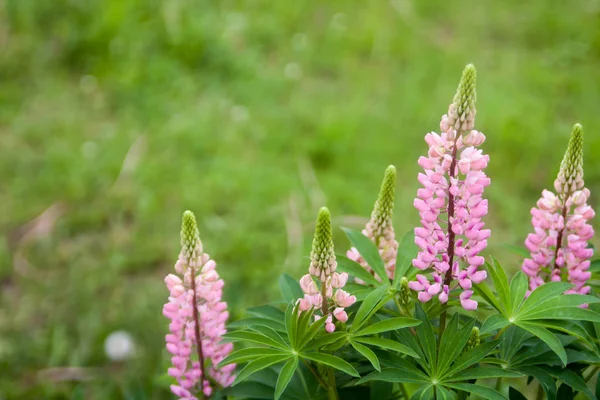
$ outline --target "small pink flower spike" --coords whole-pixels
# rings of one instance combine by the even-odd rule
[[[588,294],[591,288],[586,284],[592,275],[589,270],[593,249],[588,247],[588,243],[595,233],[589,222],[594,216],[594,211],[587,203],[591,192],[584,187],[583,172],[583,133],[581,125],[576,124],[572,131],[567,150],[561,164],[554,186],[557,194],[544,189],[537,206],[531,209],[533,232],[526,237],[525,244],[531,255],[523,261],[522,270],[530,278],[530,291],[527,295],[548,280],[555,281],[566,280],[574,285],[567,293]]]
[[[415,228],[415,242],[420,250],[412,265],[421,270],[432,269],[433,283],[423,275],[417,275],[417,280],[410,283],[409,287],[418,292],[418,300],[426,302],[437,296],[440,302],[446,303],[452,290],[463,291],[460,296],[462,306],[469,311],[477,308],[477,302],[470,300],[472,283],[481,283],[486,277],[486,271],[478,270],[486,261],[479,254],[487,245],[487,240],[491,233],[482,220],[488,210],[488,201],[482,197],[484,190],[491,182],[484,172],[490,159],[478,148],[485,140],[483,133],[474,130],[475,111],[475,89],[476,73],[473,65],[468,65],[465,69],[456,94],[447,114],[443,116],[440,124],[441,134],[431,132],[424,137],[429,147],[427,155],[419,158],[418,163],[424,170],[417,177],[423,188],[418,189],[414,204],[421,218],[421,226]]]
[[[384,262],[388,279],[393,279],[394,275],[398,248],[398,243],[395,238],[395,234],[392,222],[395,195],[396,175],[396,169],[392,164],[386,169],[380,191],[372,212],[370,220],[362,232],[368,238],[375,243]],[[369,272],[374,275],[374,271],[369,267],[367,263],[361,256],[356,248],[351,248],[347,253],[347,257],[363,266]],[[357,283],[365,284],[360,280],[356,280]],[[380,281],[382,277],[376,276]]]
[[[330,333],[336,330],[333,317],[343,323],[347,321],[348,317],[344,309],[350,306],[356,302],[356,297],[342,290],[348,279],[348,274],[335,272],[337,267],[333,244],[330,211],[324,207],[319,210],[311,254],[311,262],[309,268],[309,274],[303,276],[300,280],[300,286],[305,294],[303,298],[299,299],[297,305],[301,312],[315,308],[315,321],[325,316],[325,330]],[[315,279],[319,284],[315,283]]]
[[[169,274],[165,279],[165,283],[170,293],[168,301],[163,308],[163,314],[172,321],[169,326],[170,333],[166,335],[166,348],[172,355],[172,366],[167,372],[177,380],[177,385],[171,385],[172,392],[180,399],[191,400],[198,399],[194,393],[203,392],[207,397],[213,392],[212,380],[224,388],[233,384],[235,364],[231,364],[218,369],[214,367],[225,358],[233,350],[232,343],[221,343],[221,337],[226,333],[225,324],[228,317],[227,304],[221,300],[223,283],[215,269],[216,263],[203,251],[194,214],[187,210],[183,216],[181,239],[182,249],[175,267],[177,274]]]

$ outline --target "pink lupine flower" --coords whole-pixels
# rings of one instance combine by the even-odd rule
[[[386,267],[386,271],[388,279],[393,279],[395,270],[398,247],[392,222],[395,192],[396,170],[394,166],[388,166],[385,172],[379,195],[375,203],[370,220],[362,231],[363,234],[374,242],[377,247]],[[348,258],[358,263],[373,275],[376,275],[359,253],[357,249],[353,247],[347,253]],[[358,279],[355,282],[363,284],[365,283]],[[375,276],[379,281],[383,277]]]
[[[344,309],[350,306],[356,302],[356,297],[342,290],[348,279],[348,274],[335,272],[337,265],[334,252],[330,216],[328,209],[324,207],[319,211],[314,237],[309,270],[309,274],[303,276],[300,280],[300,285],[305,294],[303,298],[298,300],[298,307],[301,312],[315,308],[315,320],[325,317],[325,330],[330,333],[335,330],[334,318],[343,323],[347,321],[348,317]],[[319,286],[315,283],[315,279],[319,282]]]
[[[221,336],[226,333],[225,324],[228,317],[227,304],[221,300],[223,283],[215,269],[217,264],[203,251],[194,215],[189,210],[183,214],[182,233],[182,249],[175,267],[176,274],[169,274],[165,279],[165,283],[170,293],[168,302],[163,306],[163,314],[171,320],[169,327],[170,333],[166,335],[166,348],[172,355],[172,366],[167,372],[177,380],[177,385],[171,385],[172,392],[181,399],[190,400],[197,399],[197,393],[201,392],[205,396],[210,396],[213,391],[212,381],[225,388],[233,383],[235,364],[230,364],[218,370],[214,367],[232,351],[233,347],[232,343],[221,343]]]
[[[593,249],[588,247],[588,241],[593,237],[594,231],[589,222],[594,216],[594,211],[587,203],[591,191],[584,187],[583,172],[583,132],[580,124],[575,124],[567,149],[554,185],[557,194],[547,190],[542,190],[542,196],[531,210],[534,233],[529,234],[525,241],[525,245],[532,255],[523,261],[522,270],[529,278],[531,292],[547,280],[554,281],[566,280],[574,285],[567,293],[588,294],[591,287],[586,285],[591,275],[589,270]]]
[[[419,173],[418,179],[423,187],[418,189],[414,204],[420,215],[422,226],[415,228],[415,242],[420,250],[412,265],[421,270],[433,269],[430,280],[423,275],[417,275],[417,280],[409,283],[409,287],[418,292],[418,300],[426,302],[437,296],[440,302],[446,303],[452,290],[464,290],[460,296],[462,306],[469,311],[477,308],[477,302],[470,300],[472,283],[478,283],[486,279],[486,271],[477,269],[486,262],[479,254],[487,245],[487,239],[491,233],[489,229],[485,229],[482,219],[488,212],[488,201],[482,197],[485,188],[490,184],[490,180],[483,171],[489,162],[489,157],[476,148],[486,140],[482,132],[474,130],[475,104],[475,68],[469,64],[465,69],[456,95],[447,115],[443,116],[440,124],[441,134],[431,132],[424,137],[429,147],[428,154],[419,158],[418,163],[423,169],[423,173]]]

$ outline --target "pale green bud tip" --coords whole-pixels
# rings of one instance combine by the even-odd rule
[[[583,176],[583,130],[581,124],[575,124],[571,133],[567,149],[563,158],[558,176],[555,182],[555,187],[557,191],[562,193],[573,192],[582,189],[584,185]]]
[[[411,291],[409,285],[409,281],[406,277],[402,277],[400,281],[400,303],[405,307],[409,305],[411,301],[410,295]]]
[[[458,86],[456,94],[448,114],[449,120],[448,122],[458,131],[465,132],[472,130],[474,126],[474,120],[476,112],[475,104],[476,100],[476,70],[473,64],[468,64],[463,71],[462,77]]]
[[[473,327],[468,340],[467,345],[467,349],[469,350],[474,348],[478,346],[481,342],[480,335],[480,331],[478,327]]]
[[[337,265],[335,259],[330,212],[326,207],[322,207],[319,211],[316,223],[315,231],[312,245],[310,273],[318,277],[323,281],[335,271]]]
[[[191,263],[193,255],[195,257],[194,251],[199,244],[200,239],[199,236],[199,231],[197,226],[197,222],[195,216],[191,211],[188,210],[183,213],[181,231],[181,244],[183,252],[189,264]]]
[[[391,224],[393,212],[395,196],[396,176],[396,170],[395,166],[391,165],[386,168],[379,195],[374,208],[373,218],[379,226]]]

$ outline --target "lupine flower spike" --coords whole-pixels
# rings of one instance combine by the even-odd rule
[[[311,254],[311,260],[309,268],[309,274],[304,275],[300,280],[300,284],[305,294],[298,302],[299,311],[305,311],[315,307],[315,319],[326,318],[325,325],[326,331],[332,333],[335,329],[333,318],[341,322],[347,322],[348,316],[344,309],[354,304],[357,298],[342,290],[348,279],[348,273],[335,273],[337,265],[334,250],[332,235],[332,230],[329,210],[323,206],[319,212],[316,225]]]
[[[431,280],[424,275],[419,274],[416,281],[410,282],[410,288],[418,292],[418,300],[426,302],[436,295],[443,304],[448,301],[450,293],[455,289],[461,290],[459,298],[463,307],[468,310],[477,309],[477,302],[471,299],[473,283],[478,283],[486,279],[486,271],[477,269],[486,261],[479,254],[487,245],[490,230],[484,228],[482,218],[488,212],[488,202],[483,197],[484,188],[490,184],[490,180],[483,171],[489,162],[489,157],[477,149],[485,140],[484,134],[474,129],[476,90],[476,72],[473,65],[466,65],[456,94],[447,114],[443,116],[440,124],[441,134],[431,132],[424,137],[429,147],[428,155],[419,158],[418,164],[424,169],[424,173],[419,173],[418,179],[423,187],[418,190],[414,205],[419,212],[422,226],[415,228],[415,242],[421,250],[413,261],[413,265],[420,270],[432,269]]]
[[[588,242],[594,235],[593,227],[588,223],[594,216],[594,211],[587,203],[591,191],[584,187],[583,172],[583,133],[581,125],[576,124],[573,129],[566,152],[562,161],[558,175],[554,183],[555,193],[544,189],[536,207],[531,209],[532,221],[534,232],[528,235],[525,244],[531,254],[531,258],[525,258],[521,268],[529,277],[531,291],[544,283],[547,278],[553,281],[567,281],[575,285],[567,293],[588,294],[591,288],[585,284],[592,274],[588,271],[594,249],[588,247]]]
[[[386,170],[379,194],[374,206],[370,220],[362,231],[363,234],[373,241],[379,250],[385,265],[387,274],[389,279],[393,279],[395,270],[398,247],[398,243],[395,238],[395,233],[392,224],[393,211],[395,196],[396,170],[394,166],[390,165]],[[351,248],[347,253],[347,257],[352,260],[357,262],[372,274],[374,273],[367,263],[361,256],[356,248]],[[356,283],[364,283],[358,279]],[[376,277],[379,281],[382,277]]]
[[[219,369],[214,367],[234,349],[232,343],[220,343],[222,335],[226,333],[225,324],[228,317],[227,304],[221,300],[223,283],[215,269],[216,264],[203,250],[195,218],[192,212],[186,211],[183,215],[181,234],[181,251],[175,267],[176,274],[169,274],[164,280],[170,292],[168,301],[163,308],[163,314],[172,321],[169,326],[170,333],[166,335],[167,349],[172,355],[172,366],[167,372],[177,380],[177,385],[171,385],[172,392],[182,400],[197,400],[197,392],[201,398],[210,397],[216,385],[224,387],[230,386],[234,379],[233,372],[236,364],[230,364]]]

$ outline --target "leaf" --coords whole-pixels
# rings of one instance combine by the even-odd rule
[[[556,384],[554,380],[548,373],[537,367],[520,367],[519,370],[520,371],[527,375],[532,376],[538,381],[546,394],[548,400],[556,400],[557,391]]]
[[[437,373],[441,375],[445,372],[448,367],[461,353],[469,339],[475,320],[473,319],[466,324],[461,328],[459,328],[458,321],[458,314],[454,314],[450,320],[442,336],[439,347],[438,358]]]
[[[309,360],[335,368],[355,377],[361,377],[351,364],[338,357],[332,355],[321,353],[304,353],[300,355],[300,356]]]
[[[435,398],[435,393],[434,386],[430,384],[426,386],[423,386],[416,391],[411,397],[411,400],[434,400]]]
[[[285,273],[280,276],[279,281],[279,285],[282,295],[287,303],[292,302],[304,296],[304,294],[300,286],[298,281],[289,275]]]
[[[545,371],[555,378],[560,380],[569,386],[578,391],[585,393],[588,397],[592,399],[596,399],[596,397],[588,387],[582,377],[578,375],[574,372],[568,369],[555,368],[547,367],[541,367],[541,369]]]
[[[275,394],[274,399],[278,400],[285,389],[288,385],[294,374],[298,366],[298,357],[292,357],[282,368],[276,383]]]
[[[385,286],[380,286],[369,294],[362,303],[357,312],[350,328],[350,332],[356,332],[366,321],[369,315],[380,301],[385,297],[388,292],[388,288]]]
[[[265,326],[259,325],[253,325],[255,326],[248,327],[248,328],[266,336],[278,342],[286,348],[289,348],[289,344],[284,341],[284,340],[277,332],[270,328]]]
[[[226,388],[224,390],[225,395],[237,398],[266,399],[273,399],[273,388],[272,388],[261,383],[255,382],[246,381],[240,383],[235,386]]]
[[[417,340],[421,343],[421,347],[431,367],[433,372],[437,371],[437,352],[436,339],[432,324],[429,318],[425,313],[418,302],[415,306],[415,317],[423,322],[415,328]]]
[[[279,323],[283,324],[285,317],[285,313],[279,309],[271,305],[262,305],[248,308],[247,311],[252,314],[261,317],[266,318]]]
[[[521,348],[525,340],[532,336],[529,332],[515,325],[511,325],[505,332],[503,336],[503,340],[500,347],[500,353],[502,358],[507,362],[514,364],[518,363],[513,358]],[[519,355],[520,355],[526,352],[521,351]]]
[[[498,300],[498,297],[492,291],[486,283],[482,281],[482,283],[474,285],[473,288],[476,294],[483,298],[487,303],[499,312],[503,314],[507,315],[506,306],[501,304]]]
[[[547,344],[559,357],[564,366],[567,362],[566,353],[559,339],[551,332],[544,328],[528,322],[520,322],[516,325],[526,330],[539,338]]]
[[[248,331],[232,331],[234,332],[229,332],[224,335],[223,334],[223,338],[232,340],[233,341],[245,341],[257,343],[267,346],[273,347],[285,350],[290,348],[281,343],[270,338],[262,334],[256,332]]]
[[[515,315],[518,311],[525,298],[526,293],[528,288],[528,279],[522,271],[518,271],[511,281],[510,286],[510,297],[511,295],[510,314]]]
[[[290,357],[289,353],[286,355],[276,355],[260,357],[248,363],[237,375],[233,383],[235,385],[245,379],[252,374],[268,367],[275,364],[288,360]]]
[[[353,247],[355,247],[367,263],[382,280],[382,282],[377,284],[379,285],[383,284],[389,286],[389,281],[383,260],[382,259],[378,249],[373,242],[359,231],[354,230],[347,228],[341,228],[345,232]]]
[[[600,272],[600,259],[594,259],[596,260],[592,260],[590,264],[589,271],[593,273],[597,273]]]
[[[523,376],[523,374],[519,372],[512,371],[497,367],[491,366],[486,367],[474,368],[465,370],[447,379],[447,381],[458,381],[474,379],[478,379],[503,378],[518,378]]]
[[[354,340],[361,343],[376,346],[388,350],[392,350],[401,353],[406,354],[418,359],[420,356],[409,347],[396,341],[384,338],[374,337],[356,337]]]
[[[405,277],[417,253],[417,247],[414,242],[414,234],[412,229],[404,235],[399,243],[398,247],[395,271],[393,282],[393,287],[398,288],[402,277]]]
[[[497,340],[492,341],[483,343],[478,346],[464,353],[459,357],[456,360],[446,372],[442,375],[442,379],[446,379],[462,371],[478,362],[494,350],[500,342],[501,341]]]
[[[536,308],[543,307],[544,303],[562,294],[573,285],[563,282],[549,282],[537,287],[532,292],[522,305],[518,315],[523,315]]]
[[[380,371],[381,369],[379,361],[377,357],[373,351],[367,347],[357,342],[351,340],[350,343],[353,348],[367,359],[377,371]]]
[[[379,399],[381,400],[392,399],[394,385],[388,382],[383,382],[379,381],[378,383],[377,381],[372,384],[370,388],[369,399]]]
[[[341,255],[336,255],[337,267],[337,272],[345,272],[361,280],[374,286],[380,286],[381,284],[375,277],[359,264]]]
[[[385,368],[380,372],[374,372],[364,377],[357,382],[357,385],[365,383],[371,381],[382,381],[396,383],[430,383],[427,376],[423,375],[417,374],[411,371],[407,371],[403,369],[395,368]]]
[[[310,322],[314,312],[314,308],[304,311],[294,310],[298,315],[298,319],[296,322],[297,329],[296,334],[296,342],[293,347],[298,350],[303,337],[304,337],[309,328]]]
[[[244,318],[233,322],[227,325],[229,329],[234,328],[247,327],[251,327],[255,325],[264,326],[268,327],[276,331],[285,331],[285,327],[282,323],[274,321],[270,319],[257,317],[251,317],[247,318]]]
[[[304,351],[308,351],[320,349],[321,347],[332,344],[340,340],[347,338],[347,332],[334,332],[332,333],[328,333],[306,344],[305,348],[303,348]]]
[[[285,314],[285,319],[286,331],[292,348],[296,348],[297,329],[298,317],[297,312],[295,307],[290,303],[287,308]]]
[[[519,320],[524,321],[543,319],[554,320],[565,320],[585,321],[600,322],[600,314],[591,310],[577,307],[556,307],[543,310],[541,310],[535,313],[531,313],[526,316],[518,318]]]
[[[318,320],[313,322],[305,333],[300,339],[297,350],[301,350],[313,339],[320,329],[325,324],[326,318],[321,318]]]
[[[485,320],[480,330],[480,334],[485,334],[493,331],[497,329],[501,329],[508,325],[509,321],[501,314],[492,314]]]
[[[221,368],[226,365],[233,363],[239,363],[258,358],[264,356],[289,356],[292,354],[288,351],[284,351],[277,349],[259,347],[259,348],[254,347],[252,348],[247,348],[235,351],[230,354],[217,365],[217,368]]]
[[[367,327],[355,333],[356,336],[361,336],[380,333],[419,325],[421,321],[415,319],[403,317],[395,317],[387,319],[374,323]]]
[[[474,384],[460,383],[448,383],[444,385],[457,390],[460,390],[474,394],[482,397],[487,400],[505,400],[506,398],[502,394],[495,390],[484,386]]]
[[[510,308],[510,296],[509,285],[508,280],[503,269],[500,265],[496,260],[492,258],[492,264],[486,264],[488,268],[487,269],[491,276],[493,281],[500,300],[500,304],[501,304],[507,312]]]

